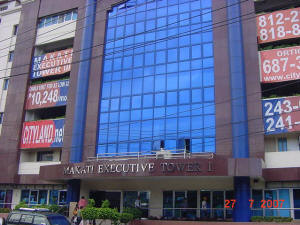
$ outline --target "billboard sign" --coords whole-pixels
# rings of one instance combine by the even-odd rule
[[[33,60],[32,68],[30,76],[31,79],[35,79],[48,76],[64,74],[65,73],[71,71],[71,67],[73,50],[72,48],[68,49],[49,53],[39,56],[34,57]]]
[[[63,147],[64,127],[65,120],[63,119],[59,119],[57,120],[44,120],[40,121],[24,122],[23,125],[21,142],[20,149],[35,148],[40,148],[59,147]]]
[[[268,99],[262,100],[263,111],[264,127],[265,134],[275,134],[292,132],[296,131],[300,131],[300,96],[294,96],[292,97],[288,97]]]
[[[67,101],[67,97],[69,85],[69,80],[62,80],[58,81],[50,82],[34,85],[31,85],[29,88],[26,101],[26,107],[25,105],[26,110],[36,109],[41,108],[66,105]]]
[[[300,79],[300,46],[296,46],[294,47],[277,49],[262,51],[259,53],[260,57],[260,67],[261,83],[271,83],[287,81],[295,80]]]
[[[300,18],[300,8],[292,8],[294,9],[283,10],[257,16],[256,20],[257,24],[257,29],[258,43],[262,44],[263,43],[271,42],[285,39],[298,38],[300,34],[300,26],[299,22]]]

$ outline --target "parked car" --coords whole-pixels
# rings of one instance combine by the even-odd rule
[[[9,213],[8,218],[4,221],[3,225],[71,225],[71,224],[68,219],[64,216],[60,214],[50,212],[48,209],[39,209],[23,208],[18,209],[20,210],[15,210]]]

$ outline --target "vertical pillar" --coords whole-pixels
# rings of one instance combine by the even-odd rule
[[[67,203],[69,204],[71,202],[77,202],[79,201],[80,189],[80,180],[69,180],[67,184]]]
[[[89,81],[90,68],[92,51],[93,41],[94,27],[96,12],[97,0],[86,0],[86,7],[84,27],[82,36],[80,60],[78,76],[76,94],[76,99],[74,117],[72,135],[72,141],[70,153],[70,162],[75,163],[82,161],[82,155],[84,140],[84,133],[86,118],[86,113],[88,93]]]
[[[250,190],[250,177],[234,177],[234,187],[235,193],[236,205],[233,212],[233,217],[235,222],[246,222],[250,221],[251,215],[250,206],[249,208]]]
[[[231,110],[232,134],[233,158],[249,158],[248,124],[247,105],[245,69],[243,39],[241,10],[240,7],[240,0],[227,0],[227,9],[228,29],[229,51],[230,72],[231,94]],[[234,183],[236,203],[233,219],[236,222],[245,222],[250,221],[250,214],[251,212],[249,207],[250,187],[250,177],[234,177]]]

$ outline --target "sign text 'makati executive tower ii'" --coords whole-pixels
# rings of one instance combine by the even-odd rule
[[[26,36],[18,36],[7,98],[7,102],[0,141],[0,189],[1,195],[0,204],[13,206],[21,201],[31,204],[54,204],[65,205],[78,200],[79,195],[94,199],[98,207],[104,199],[110,200],[112,206],[122,211],[124,207],[134,207],[136,199],[140,199],[144,217],[157,217],[167,219],[179,219],[188,213],[188,219],[232,219],[236,221],[249,221],[251,216],[276,216],[300,218],[298,210],[300,197],[299,123],[299,99],[296,95],[299,69],[299,3],[292,1],[284,4],[279,1],[205,0],[105,0],[101,1],[91,0],[36,0],[23,5],[19,29],[21,33],[31,29]],[[260,200],[284,200],[284,204],[278,209],[261,208]],[[225,207],[228,199],[237,201],[234,209]],[[248,206],[252,198],[255,205]],[[202,209],[205,200],[207,209]]]

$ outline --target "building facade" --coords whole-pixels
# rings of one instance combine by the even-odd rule
[[[21,1],[0,1],[0,23],[1,29],[0,40],[1,38],[0,46],[1,50],[0,67],[0,78],[1,76],[0,85],[1,89],[0,90],[0,132],[1,134],[2,124],[4,116],[6,97],[9,84],[10,68],[12,67],[12,63],[14,56],[14,52],[17,34],[18,32],[18,26],[20,18],[21,12]]]
[[[55,204],[64,205],[78,200],[79,196],[95,199],[97,207],[105,199],[109,199],[112,206],[122,211],[124,207],[134,207],[136,199],[140,199],[143,216],[170,219],[186,218],[193,219],[232,219],[236,221],[249,221],[251,216],[280,216],[298,218],[299,180],[298,171],[300,167],[297,157],[299,153],[297,80],[299,76],[299,3],[295,1],[282,2],[277,1],[203,0],[135,0],[121,1],[37,0],[23,4],[19,28],[19,34],[28,33],[17,37],[12,66],[0,144],[1,163],[0,170],[1,206],[7,207],[23,201],[31,205],[40,204]],[[270,203],[264,208],[261,201]]]

